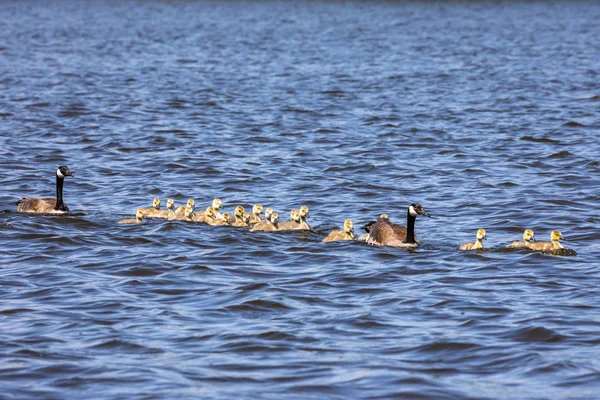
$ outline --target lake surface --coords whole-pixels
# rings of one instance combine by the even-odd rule
[[[389,399],[595,399],[600,391],[600,55],[600,3],[596,2],[263,2],[28,2],[0,3],[0,211],[0,302],[0,399],[174,399]],[[150,206],[153,197],[174,198],[179,206],[192,197],[200,210],[220,196],[227,211],[259,202],[287,217],[291,208],[310,206],[313,232],[270,234],[232,228],[154,220],[142,225],[117,225],[139,206]],[[417,219],[416,230],[423,246],[416,251],[375,247],[359,242],[320,243],[326,234],[350,217],[358,228],[382,212],[404,225],[407,206],[419,201],[434,218]],[[15,201],[24,196],[53,197],[55,169],[67,164],[77,175],[65,181],[65,200],[75,215],[56,217],[16,214]],[[501,250],[528,228],[534,229],[538,241],[548,240],[551,229],[560,229],[576,257]],[[487,228],[489,252],[458,252],[458,245],[473,240],[478,227]]]

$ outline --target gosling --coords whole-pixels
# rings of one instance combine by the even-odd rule
[[[161,202],[159,198],[154,198],[153,201],[152,207],[144,208],[142,208],[145,217],[156,218],[157,215],[160,215],[160,208]]]
[[[463,251],[466,250],[475,250],[484,249],[484,247],[482,241],[487,239],[486,238],[486,233],[485,229],[478,229],[476,236],[476,241],[475,243],[471,242],[463,244],[463,245],[458,249]]]
[[[279,217],[277,213],[271,213],[268,218],[254,225],[250,230],[250,232],[256,232],[277,231],[279,228]]]
[[[508,248],[530,248],[531,245],[534,240],[534,232],[530,229],[526,229],[523,234],[523,242],[515,241],[507,246],[505,247]]]
[[[217,218],[214,224],[214,225],[219,226],[230,225],[229,221],[230,217],[229,213],[227,212],[223,212],[225,213],[221,214],[220,218]]]
[[[564,249],[564,247],[559,241],[560,239],[565,240],[560,231],[556,230],[553,230],[550,235],[550,242],[539,242],[531,244],[530,249],[536,251],[544,251]]]
[[[261,216],[260,216],[263,212],[263,206],[260,204],[255,204],[253,207],[252,214],[249,222],[252,226],[253,225],[262,221]]]
[[[250,226],[250,223],[249,223],[251,216],[249,213],[244,212],[241,217],[237,218],[235,222],[231,223],[232,226],[241,227],[246,227]]]
[[[290,211],[290,221],[286,221],[280,224],[278,230],[282,231],[289,230],[296,230],[301,229],[301,219],[299,210],[295,209],[294,209]]]
[[[308,207],[303,205],[300,209],[299,212],[301,222],[300,223],[301,227],[298,229],[307,230],[312,230],[306,221],[306,219],[310,217]]]
[[[323,239],[323,242],[341,241],[346,240],[354,240],[355,237],[352,220],[348,219],[344,221],[343,230],[335,230],[330,233],[327,237]]]
[[[123,219],[118,223],[121,224],[142,224],[143,222],[144,213],[142,208],[138,208],[136,212],[136,214],[135,218],[129,218]]]
[[[229,221],[231,225],[236,226],[240,226],[238,225],[234,225],[237,223],[241,223],[243,218],[243,214],[245,213],[245,209],[241,206],[238,205],[234,210],[234,212],[233,216],[231,216]]]

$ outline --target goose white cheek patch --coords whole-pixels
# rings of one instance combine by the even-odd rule
[[[61,171],[59,170],[61,169],[57,169],[56,175],[60,178],[65,178],[65,174],[64,176]]]
[[[415,210],[413,206],[411,205],[409,208],[409,212],[411,216],[416,217],[418,214]]]

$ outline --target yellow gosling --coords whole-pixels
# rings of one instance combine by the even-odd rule
[[[529,249],[536,251],[542,251],[555,250],[564,249],[564,247],[559,241],[560,239],[565,240],[560,231],[556,230],[553,230],[550,235],[550,242],[540,242],[532,243]]]
[[[323,242],[341,241],[346,240],[354,240],[355,237],[352,220],[348,219],[344,221],[343,230],[335,230],[330,233],[327,237],[323,239]]]
[[[143,221],[144,213],[142,208],[138,208],[136,212],[136,214],[135,218],[122,219],[119,223],[120,224],[139,224],[143,223]]]
[[[530,248],[531,245],[534,240],[534,232],[530,229],[526,229],[523,234],[523,242],[515,241],[507,246],[505,247],[508,248]]]
[[[277,231],[279,227],[279,217],[277,213],[271,213],[268,218],[256,224],[252,227],[250,231],[254,232]]]
[[[250,224],[253,225],[261,221],[262,221],[261,216],[260,216],[263,212],[263,206],[260,204],[255,204],[253,207],[252,214],[250,218]]]
[[[485,229],[478,229],[476,236],[476,242],[474,243],[472,242],[466,243],[461,246],[460,246],[459,250],[473,250],[484,249],[483,242],[481,241],[486,240],[486,233]]]

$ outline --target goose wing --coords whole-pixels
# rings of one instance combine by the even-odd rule
[[[23,198],[17,202],[17,212],[43,213],[49,213],[53,212],[56,205],[56,199],[52,198]]]
[[[404,245],[401,239],[400,240],[394,231],[392,226],[384,222],[378,222],[371,226],[370,231],[370,237],[368,241],[369,244],[379,245],[394,246],[398,246],[400,247]]]

